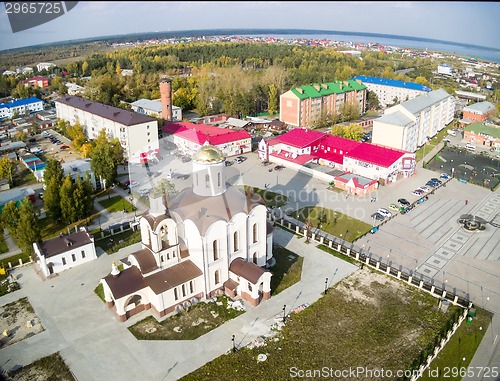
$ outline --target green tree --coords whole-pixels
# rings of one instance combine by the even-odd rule
[[[16,228],[17,234],[17,243],[19,247],[24,253],[29,254],[33,253],[33,243],[41,240],[41,230],[40,226],[33,203],[28,199],[24,199],[21,203],[19,211],[19,221]]]
[[[344,137],[344,126],[342,125],[334,125],[331,129],[331,134],[336,136],[343,137]]]
[[[418,76],[415,80],[415,83],[421,84],[427,86],[429,86],[429,82],[426,78],[422,76]]]
[[[16,140],[19,141],[26,142],[27,138],[27,135],[25,131],[24,130],[20,130],[15,136]]]
[[[378,97],[376,93],[370,90],[368,90],[367,93],[367,108],[371,110],[375,110],[379,109],[380,105],[380,103]]]
[[[91,215],[93,211],[94,191],[94,189],[90,179],[90,177],[87,172],[82,183],[84,191],[84,203],[83,201],[84,206],[83,211],[84,209],[84,216],[86,217]]]
[[[58,221],[61,217],[61,207],[60,190],[64,177],[64,172],[60,162],[54,159],[49,159],[46,164],[43,179],[45,187],[44,196],[44,206],[48,216],[54,221]]]
[[[106,134],[105,130],[101,130],[95,140],[94,147],[92,151],[91,163],[91,167],[96,177],[98,177],[105,182],[104,183],[109,185],[114,183],[116,179],[118,166],[123,160],[123,150],[118,139],[114,139],[110,142]]]
[[[5,205],[0,216],[2,221],[3,226],[7,228],[11,236],[17,239],[17,232],[16,228],[19,221],[19,209],[14,201],[11,201]]]
[[[16,167],[13,161],[9,160],[9,159],[8,155],[6,155],[0,158],[0,178],[3,178],[8,180],[10,185],[13,186],[13,176],[15,173]]]
[[[268,108],[268,112],[272,115],[278,111],[278,91],[277,87],[273,84],[272,83],[269,87],[269,97]]]
[[[344,137],[348,139],[359,141],[360,141],[363,135],[363,130],[360,124],[350,124],[349,126],[345,127],[344,132]]]
[[[77,220],[77,216],[79,205],[74,203],[76,202],[80,205],[80,200],[76,200],[75,193],[75,187],[71,178],[68,174],[64,180],[60,189],[60,205],[61,209],[62,217],[65,222],[69,224]]]

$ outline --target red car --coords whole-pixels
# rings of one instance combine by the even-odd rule
[[[70,147],[66,145],[61,145],[63,146],[60,146],[61,151],[62,150],[69,149]]]

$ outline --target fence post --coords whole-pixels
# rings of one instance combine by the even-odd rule
[[[378,260],[376,263],[376,269],[378,270],[380,266],[380,262]]]
[[[402,271],[398,270],[397,275],[397,279],[401,279],[401,272]]]
[[[23,262],[21,258],[19,258],[18,261],[19,261],[19,265],[22,266],[23,264]]]
[[[431,292],[430,290],[431,294],[434,294],[435,288],[435,287],[433,284],[431,287]]]
[[[299,226],[296,226],[295,229],[297,234],[300,234],[300,230]]]
[[[333,244],[332,240],[329,240],[328,244],[329,248],[332,248],[332,244]]]

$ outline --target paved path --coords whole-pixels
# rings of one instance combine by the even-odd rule
[[[304,257],[303,271],[301,281],[255,308],[247,307],[247,312],[194,341],[137,341],[126,328],[149,314],[145,311],[120,324],[114,315],[93,292],[100,279],[110,271],[112,261],[117,260],[138,249],[141,244],[135,244],[112,255],[101,254],[97,260],[64,272],[55,278],[47,281],[42,281],[35,271],[35,265],[15,270],[14,275],[18,277],[23,289],[0,298],[2,305],[27,295],[45,328],[44,332],[0,350],[0,368],[9,370],[17,366],[23,366],[59,350],[78,380],[97,381],[112,379],[127,380],[176,380],[230,350],[232,346],[231,337],[235,334],[237,346],[246,345],[260,336],[267,335],[276,315],[280,315],[285,304],[287,312],[304,303],[312,304],[319,298],[324,290],[326,277],[332,286],[358,268],[324,252],[285,231],[275,229],[275,242]]]
[[[4,240],[8,248],[8,250],[6,253],[0,254],[0,259],[6,258],[11,256],[14,255],[21,253],[21,251],[7,229],[6,227],[3,232],[3,234]]]

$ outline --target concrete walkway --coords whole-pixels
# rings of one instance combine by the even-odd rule
[[[194,341],[137,341],[126,328],[150,314],[147,310],[120,324],[114,315],[93,292],[100,279],[110,271],[112,261],[118,260],[140,248],[140,244],[135,244],[112,255],[101,254],[96,261],[71,269],[48,281],[42,281],[36,273],[34,265],[14,270],[22,290],[0,297],[1,305],[27,296],[45,328],[44,332],[0,350],[0,367],[5,370],[26,365],[40,358],[59,351],[78,380],[98,381],[110,379],[131,380],[176,380],[232,349],[231,337],[235,334],[237,346],[246,345],[262,335],[268,334],[276,316],[281,316],[284,304],[287,312],[304,303],[312,304],[323,295],[326,277],[331,286],[355,271],[357,267],[322,251],[287,232],[275,229],[275,242],[304,257],[303,270],[301,281],[255,308],[246,305],[247,312]]]
[[[6,244],[8,248],[8,250],[6,253],[0,254],[0,259],[6,258],[17,254],[21,253],[21,251],[7,229],[6,227],[3,232],[3,237]]]

